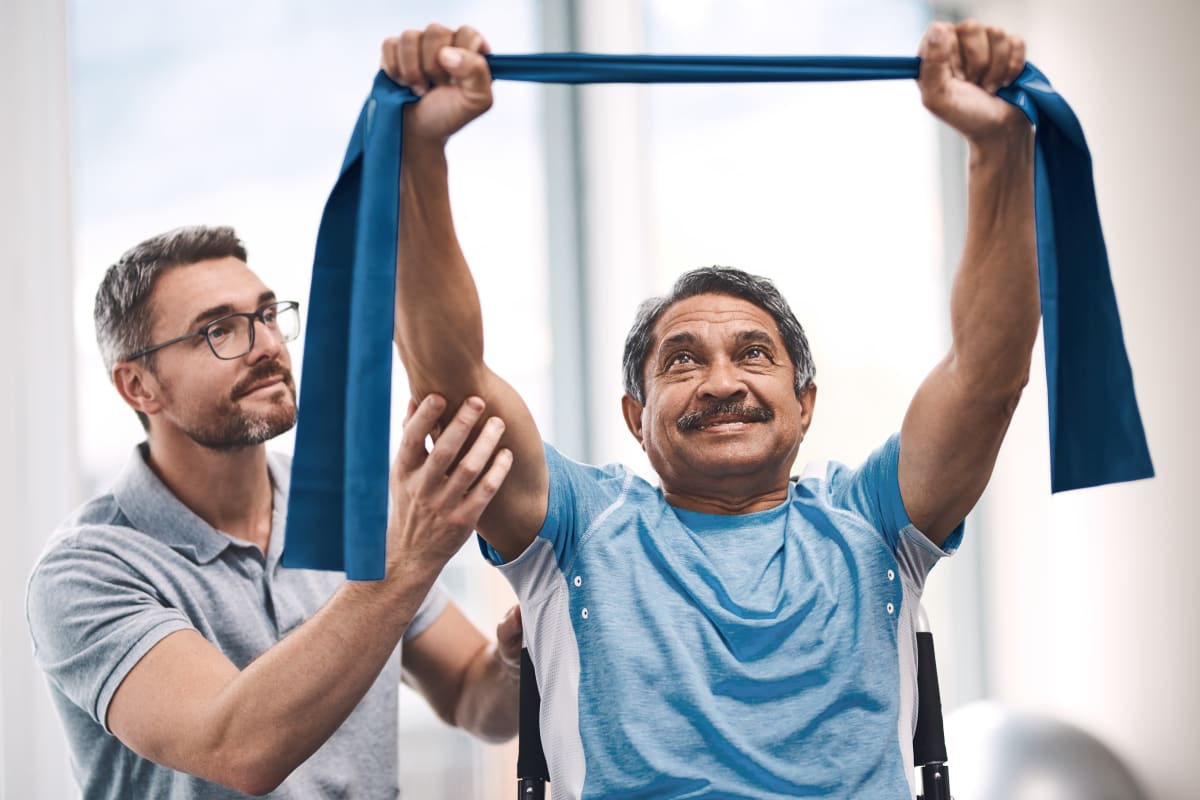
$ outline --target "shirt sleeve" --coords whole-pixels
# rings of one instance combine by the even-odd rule
[[[549,488],[546,518],[536,538],[548,541],[553,547],[558,564],[565,565],[571,561],[580,541],[593,524],[626,490],[632,475],[621,465],[596,467],[575,462],[562,454],[549,444],[544,445],[549,477]],[[480,538],[480,545],[485,557],[495,565],[504,565],[503,557]]]
[[[953,553],[961,542],[965,526],[961,521],[940,548],[911,523],[902,499],[898,478],[898,468],[901,443],[899,433],[893,435],[855,470],[839,464],[830,465],[827,477],[831,499],[834,505],[861,517],[882,534],[890,548],[896,555],[903,573],[919,585],[937,560]]]
[[[26,611],[36,661],[51,682],[72,702],[107,729],[106,718],[109,704],[121,682],[150,649],[172,632],[195,629],[183,613],[162,603],[154,587],[138,572],[113,553],[63,542],[47,553],[32,574],[27,590]]]
[[[444,611],[451,596],[441,583],[437,581],[428,593],[412,619],[403,637],[403,641],[408,642],[424,632],[431,624],[437,620]]]
[[[884,536],[890,547],[895,548],[900,536],[900,531],[910,524],[900,493],[898,478],[899,434],[892,436],[857,468],[853,469],[841,464],[830,464],[827,477],[830,495],[833,505],[861,517]]]

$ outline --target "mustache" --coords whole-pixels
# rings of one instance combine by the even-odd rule
[[[774,419],[774,412],[768,409],[739,402],[728,401],[714,403],[703,409],[685,413],[678,418],[676,424],[678,430],[684,432],[698,429],[706,425],[709,420],[722,416],[735,416],[753,422],[767,422]]]
[[[252,368],[249,374],[235,385],[230,395],[234,401],[246,394],[259,382],[277,376],[281,376],[283,384],[295,395],[295,385],[291,372],[278,361],[270,361],[259,364]]]

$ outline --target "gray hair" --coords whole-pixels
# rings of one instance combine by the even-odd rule
[[[648,299],[639,306],[634,323],[626,339],[623,357],[624,390],[639,403],[645,405],[645,361],[654,344],[653,329],[662,314],[675,303],[701,294],[724,294],[745,300],[763,309],[774,319],[786,350],[794,365],[794,387],[797,398],[815,377],[815,369],[808,341],[802,327],[789,306],[771,280],[730,267],[712,266],[692,270],[679,277],[668,295]]]
[[[152,345],[150,338],[154,309],[150,301],[157,280],[170,269],[207,260],[232,257],[245,261],[247,257],[245,247],[231,227],[190,226],[178,228],[148,239],[125,252],[118,261],[109,267],[97,291],[94,308],[96,337],[106,369],[111,379],[113,366],[118,362]],[[154,371],[154,353],[144,357],[147,368]],[[148,419],[140,412],[136,412],[144,427],[148,427]]]

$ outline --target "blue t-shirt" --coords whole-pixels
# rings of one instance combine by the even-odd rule
[[[895,435],[857,470],[833,463],[822,474],[791,483],[788,500],[768,511],[732,516],[693,513],[669,506],[661,491],[621,466],[595,467],[578,464],[546,446],[550,485],[547,520],[533,543],[516,561],[499,566],[521,598],[526,638],[542,694],[541,730],[556,798],[898,798],[911,797],[911,740],[915,717],[915,652],[913,624],[924,577],[937,559],[958,545],[961,529],[942,551],[910,524],[900,497],[897,475],[899,440]],[[485,552],[499,565],[501,558],[486,545]]]

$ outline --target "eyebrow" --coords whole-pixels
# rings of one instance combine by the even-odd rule
[[[691,332],[684,331],[673,335],[662,340],[659,347],[660,350],[680,345],[694,345],[697,341],[697,337]]]
[[[760,343],[763,344],[774,345],[775,343],[770,334],[763,330],[759,329],[754,329],[739,332],[735,335],[735,339],[739,345],[756,344]]]
[[[188,327],[193,327],[206,320],[234,313],[236,309],[231,305],[227,303],[206,309],[195,316]],[[256,308],[261,308],[262,306],[276,299],[276,294],[269,290],[259,295]]]
[[[738,347],[750,344],[765,344],[775,346],[775,341],[767,331],[760,329],[741,330],[733,336]],[[684,331],[666,338],[660,343],[659,350],[665,350],[677,346],[686,346],[695,345],[698,339],[694,333]]]

